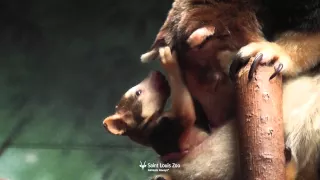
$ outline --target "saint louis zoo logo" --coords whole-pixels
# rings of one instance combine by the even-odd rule
[[[171,168],[180,168],[180,164],[174,163],[147,163],[145,160],[144,162],[140,161],[140,163],[139,167],[143,170],[146,168],[147,171],[160,172],[166,172]]]

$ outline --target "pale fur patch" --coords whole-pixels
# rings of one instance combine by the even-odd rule
[[[233,58],[236,54],[236,52],[228,51],[230,50],[224,50],[226,51],[222,51],[217,54],[217,58],[219,61],[221,66],[224,73],[229,74],[229,71]]]
[[[318,156],[318,152],[320,148],[320,111],[320,83],[316,81],[320,78],[320,74],[314,77],[304,76],[294,79],[292,79],[285,83],[283,90],[283,115],[285,126],[285,131],[289,132],[286,136],[286,145],[295,149],[292,149],[293,156],[296,160],[299,166],[298,168],[301,169],[305,168],[312,169],[312,165],[317,163]]]
[[[135,96],[135,92],[140,89],[141,90],[142,90],[143,95],[139,96],[138,99],[142,104],[142,109],[141,116],[144,117],[148,117],[150,116],[159,109],[159,105],[157,102],[161,101],[160,99],[162,98],[152,86],[152,83],[148,82],[151,80],[149,79],[148,79],[131,88],[124,94],[124,98],[128,98],[132,96]]]

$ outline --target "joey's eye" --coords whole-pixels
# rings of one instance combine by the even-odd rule
[[[142,92],[143,91],[139,90],[138,91],[137,90],[135,94],[137,95],[135,96],[140,96]]]

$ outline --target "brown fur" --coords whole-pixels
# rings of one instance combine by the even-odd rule
[[[168,75],[168,82],[171,90],[172,102],[172,108],[168,111],[162,112],[166,101],[169,96],[165,80],[161,78],[160,72],[153,72],[141,82],[128,90],[123,96],[117,106],[115,114],[109,116],[102,122],[109,132],[115,135],[126,135],[131,139],[136,142],[146,146],[151,146],[160,156],[165,156],[174,153],[178,157],[173,157],[179,159],[185,152],[190,150],[208,137],[208,133],[204,129],[200,128],[195,125],[197,119],[195,109],[192,98],[182,79],[175,56],[171,54],[169,47],[159,50],[162,57],[162,64]],[[201,121],[205,123],[208,121]]]
[[[159,122],[164,117],[169,117],[174,122],[181,122],[182,126],[177,127],[190,131],[183,131],[176,136],[170,136],[169,139],[177,139],[176,143],[183,143],[181,147],[187,147],[190,152],[185,155],[186,156],[177,162],[182,165],[182,168],[175,169],[171,169],[169,174],[156,175],[151,179],[180,180],[217,179],[236,179],[240,176],[239,159],[237,137],[237,130],[233,120],[218,128],[208,137],[207,133],[201,129],[197,128],[193,125],[194,119],[192,102],[190,94],[182,81],[178,65],[173,63],[175,60],[175,56],[171,56],[169,48],[160,49],[161,53],[163,67],[168,73],[168,80],[171,87],[173,107],[170,111],[162,113],[161,111],[164,106],[166,98],[168,97],[167,91],[163,88],[156,90],[153,84],[162,84],[154,73],[150,75],[143,81],[126,92],[116,107],[116,113],[106,118],[103,123],[108,131],[116,135],[126,135],[137,142],[144,145],[153,147],[158,152],[158,145],[165,147],[170,151],[170,147],[167,142],[160,144],[154,144],[152,137],[155,131],[160,129],[156,126],[161,126]],[[166,140],[166,134],[171,134],[172,131],[176,132],[181,130],[176,127],[169,125],[164,128],[160,133],[160,138]],[[290,162],[287,167],[288,175],[293,169]],[[150,106],[154,108],[144,111],[141,107],[147,108]],[[181,140],[184,134],[189,134],[189,137]],[[202,171],[203,167],[209,167],[208,171]],[[141,90],[139,97],[135,94]],[[145,116],[139,116],[144,112]],[[122,123],[122,127],[117,125]],[[204,164],[198,164],[203,162],[207,162]],[[146,127],[145,124],[151,125]],[[217,88],[223,87],[219,85]]]
[[[287,66],[286,72],[282,72],[286,75],[293,76],[308,71],[319,64],[320,58],[320,32],[314,33],[303,33],[291,32],[287,32],[283,34],[275,41],[283,50],[286,53],[290,56],[290,61],[286,62]],[[282,57],[279,54],[278,57]]]
[[[218,76],[224,76],[224,74],[218,73],[214,74],[213,69],[220,70],[221,66],[218,61],[214,61],[220,52],[226,50],[233,52],[238,50],[244,45],[254,41],[259,41],[261,38],[260,26],[250,7],[246,6],[240,1],[220,2],[195,0],[191,1],[185,0],[179,0],[174,2],[172,7],[164,24],[161,28],[152,47],[152,50],[141,57],[143,61],[149,61],[158,56],[158,48],[164,46],[168,45],[174,49],[177,49],[179,61],[183,58],[184,62],[179,62],[184,72],[189,72],[185,74],[188,88],[193,96],[201,103],[212,125],[216,125],[220,123],[221,119],[225,119],[225,117],[220,117],[221,110],[207,109],[216,102],[206,102],[216,98],[206,98],[212,94],[211,87],[204,87],[204,84],[212,85],[212,77],[218,74]],[[209,46],[205,44],[199,51],[197,48],[190,49],[186,43],[190,36],[198,29],[204,27],[210,27],[214,26],[214,31],[211,38],[215,38],[215,43]],[[190,54],[197,54],[197,58],[186,58]],[[193,90],[203,86],[203,91]],[[209,49],[215,49],[209,53],[200,53],[203,52],[208,52]],[[228,107],[219,107],[227,111]],[[187,50],[189,54],[183,53]],[[195,93],[202,92],[199,95]],[[241,17],[239,18],[231,18],[233,17]],[[248,19],[253,20],[248,22]],[[213,60],[208,61],[209,58]]]
[[[235,54],[243,58],[254,56],[261,51],[266,55],[263,62],[267,63],[272,60],[276,60],[275,66],[282,62],[284,66],[283,71],[284,75],[289,77],[300,74],[297,78],[288,78],[284,83],[283,93],[284,97],[283,101],[285,130],[286,134],[286,144],[293,150],[293,156],[299,170],[299,176],[310,179],[317,179],[316,166],[318,159],[318,151],[320,143],[319,120],[320,97],[319,90],[320,86],[318,74],[310,74],[301,75],[301,72],[307,71],[318,64],[320,43],[318,33],[294,33],[286,30],[276,38],[274,43],[267,42],[262,35],[260,25],[251,5],[246,6],[238,1],[217,2],[213,1],[179,0],[174,2],[173,6],[169,13],[166,21],[160,30],[152,47],[151,51],[141,56],[144,62],[157,57],[158,48],[168,45],[178,51],[178,59],[189,91],[202,105],[212,125],[218,125],[227,119],[228,112],[234,112],[233,108],[234,94],[231,81],[227,78],[232,58]],[[202,150],[201,155],[205,156],[203,150],[207,148],[207,156],[202,158],[196,157],[189,159],[188,163],[181,161],[186,167],[178,173],[172,172],[173,176],[183,179],[210,179],[208,175],[214,177],[212,169],[197,168],[202,164],[214,162],[207,159],[212,155],[208,144]],[[199,43],[201,48],[192,48],[186,43],[191,42],[189,38],[197,29],[214,26],[213,35],[200,44],[197,35],[194,43],[190,43],[191,47]],[[217,171],[218,174],[224,175],[222,179],[231,179],[233,172]],[[211,81],[213,76],[222,79],[218,83]],[[214,141],[220,142],[221,148],[226,148],[219,140]],[[207,142],[215,137],[211,135]],[[221,160],[228,157],[221,156]],[[301,87],[305,87],[301,93]],[[227,168],[233,168],[230,164]],[[297,98],[297,94],[302,95]]]
[[[223,41],[227,44],[227,48],[238,49],[247,43],[260,40],[262,35],[260,31],[260,25],[252,11],[252,7],[239,1],[229,2],[219,2],[212,0],[176,0],[173,4],[172,8],[169,12],[166,20],[160,30],[153,45],[151,46],[152,51],[147,54],[142,55],[141,59],[144,63],[158,57],[158,48],[168,45],[169,47],[177,48],[182,44],[186,45],[185,43],[192,33],[203,27],[214,27],[214,32],[208,34],[218,38],[227,39],[230,41]],[[230,33],[229,29],[237,29],[231,33]],[[237,37],[234,42],[231,38],[233,37]],[[241,17],[239,18],[230,18],[232,17]],[[220,48],[223,48],[222,43]],[[248,21],[249,18],[252,21]],[[216,17],[218,18],[211,18]]]
[[[173,180],[236,180],[240,179],[241,175],[239,158],[237,130],[236,126],[234,121],[232,120],[218,128],[214,131],[212,135],[195,148],[184,158],[178,162],[183,167],[175,169],[170,169],[169,173],[165,177],[169,176]],[[297,169],[296,162],[292,158],[286,165],[286,180],[294,180],[296,177]],[[156,177],[160,177],[160,175],[156,175]]]
[[[237,137],[238,136],[237,129],[234,123],[234,120],[230,120],[225,124],[213,130],[213,133],[205,140],[200,144],[193,149],[181,160],[178,163],[182,165],[182,168],[176,169],[171,169],[169,173],[172,179],[177,180],[206,180],[210,179],[219,180],[223,179],[230,180],[234,180],[238,179],[241,175],[239,164],[239,155]],[[286,174],[287,180],[294,180],[297,171],[295,164],[295,160],[293,157],[286,167]],[[216,87],[218,92],[222,92],[226,88],[225,85]],[[223,79],[228,78],[224,76],[225,77],[221,77],[221,81],[225,81]]]

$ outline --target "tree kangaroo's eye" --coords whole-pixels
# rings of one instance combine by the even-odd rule
[[[135,94],[137,95],[135,96],[140,96],[142,92],[143,91],[139,90],[138,91],[137,90]]]

